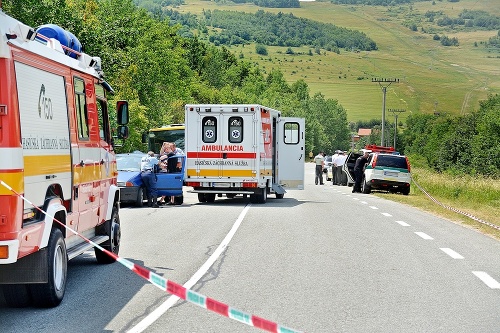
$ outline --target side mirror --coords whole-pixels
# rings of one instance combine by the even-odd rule
[[[147,132],[143,132],[141,137],[141,141],[144,145],[145,144],[148,142],[148,134]]]
[[[117,113],[117,121],[118,125],[127,125],[129,122],[129,117],[128,102],[126,101],[117,101],[116,107]]]
[[[120,139],[127,139],[129,135],[129,130],[128,126],[122,125],[117,127],[117,137]]]

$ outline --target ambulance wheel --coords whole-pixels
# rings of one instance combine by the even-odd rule
[[[206,193],[205,196],[207,202],[212,203],[215,201],[215,197],[216,197],[215,193]]]
[[[174,204],[177,205],[182,205],[183,203],[183,195],[178,196],[174,197]]]
[[[138,192],[135,204],[136,207],[143,207],[144,195],[143,189],[141,186],[138,190]]]
[[[47,248],[47,256],[48,282],[40,284],[31,284],[30,288],[33,300],[35,306],[42,307],[54,307],[60,304],[64,296],[67,279],[67,272],[68,260],[66,247],[61,229],[53,228],[49,240]]]
[[[104,235],[110,236],[108,237],[110,238],[101,245],[104,249],[117,255],[118,255],[119,251],[121,235],[120,222],[118,211],[118,207],[114,205],[112,212],[111,219],[106,221],[103,225]],[[97,248],[94,248],[96,259],[99,264],[109,264],[113,263],[117,260]]]
[[[283,199],[284,195],[284,193],[278,194],[277,192],[276,194],[276,198],[279,199]]]
[[[32,300],[30,291],[28,285],[22,284],[13,284],[11,285],[3,285],[2,288],[4,297],[6,302],[9,307],[18,308],[26,307],[32,305]]]
[[[208,201],[206,199],[205,193],[198,193],[198,201],[201,203]]]
[[[263,204],[267,202],[267,188],[263,188],[257,196],[257,203]]]

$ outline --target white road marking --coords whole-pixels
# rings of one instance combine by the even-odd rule
[[[406,227],[410,226],[409,224],[403,221],[394,221],[397,223],[401,225],[402,226]]]
[[[375,206],[368,206],[372,209],[377,210],[379,209]]]
[[[428,235],[423,232],[415,232],[415,234],[416,234],[422,238],[426,240],[433,240],[433,238],[432,237]]]
[[[240,214],[229,232],[214,252],[208,259],[188,281],[182,286],[190,290],[205,274],[226,248],[242,222],[251,205],[249,203]],[[172,295],[162,304],[152,312],[134,327],[128,331],[129,333],[142,332],[152,324],[180,299],[178,296]]]
[[[354,197],[353,200],[361,200],[358,198]]]
[[[480,279],[489,287],[492,289],[500,289],[500,283],[493,278],[488,274],[486,272],[478,271],[473,271],[472,273],[478,277]]]
[[[464,257],[458,253],[453,250],[449,248],[440,248],[440,249],[454,259],[464,259]]]
[[[380,213],[383,215],[387,217],[392,217],[392,215],[388,213]]]
[[[362,204],[367,204],[367,202],[365,201],[361,201]]]

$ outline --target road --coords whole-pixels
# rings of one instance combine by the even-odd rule
[[[500,332],[500,242],[465,227],[404,205],[371,195],[351,194],[351,188],[330,185],[314,185],[313,165],[309,163],[306,167],[306,190],[290,191],[280,200],[270,197],[265,205],[249,204],[248,200],[217,198],[215,203],[198,203],[195,194],[186,193],[184,205],[155,208],[123,207],[121,211],[122,237],[120,256],[179,284],[187,283],[192,290],[242,311],[298,331],[315,332]],[[263,331],[181,300],[176,302],[169,295],[118,263],[104,266],[97,265],[93,253],[89,252],[70,262],[66,295],[61,305],[53,309],[8,309],[0,295],[0,332],[256,332]],[[209,258],[215,261],[207,271],[202,268]],[[221,255],[212,256],[225,241]],[[232,229],[234,235],[226,237]]]

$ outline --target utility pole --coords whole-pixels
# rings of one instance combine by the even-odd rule
[[[394,137],[394,144],[393,146],[396,151],[396,146],[397,128],[397,122],[399,113],[406,112],[406,110],[404,109],[389,109],[388,111],[392,112],[395,118],[395,122]]]
[[[385,146],[385,137],[384,139],[385,131],[385,115],[386,97],[386,93],[387,89],[391,84],[395,82],[399,82],[399,79],[374,78],[372,78],[372,82],[377,82],[382,89],[383,95],[382,119],[381,140],[381,146]]]

